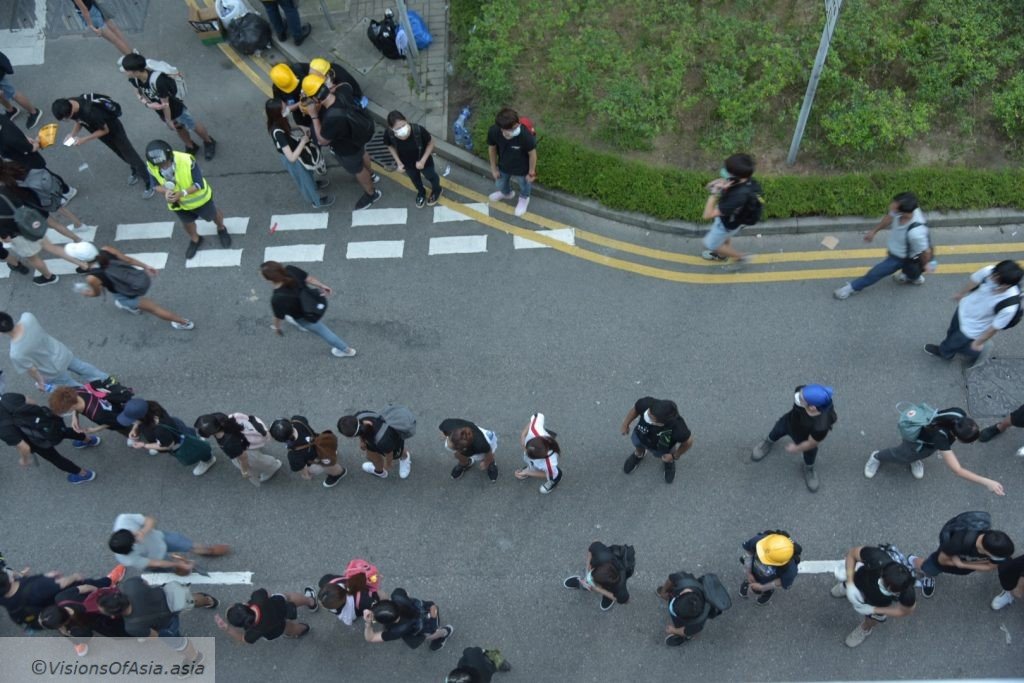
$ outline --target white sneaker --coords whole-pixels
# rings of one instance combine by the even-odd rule
[[[192,472],[194,476],[201,476],[207,472],[216,462],[216,457],[212,457],[210,460],[204,461],[199,461],[194,467]]]
[[[362,470],[367,473],[382,479],[388,477],[388,472],[384,471],[380,473],[376,472],[374,465],[370,462],[364,462],[361,466]]]
[[[148,454],[151,456],[157,456],[161,454],[161,452],[157,450],[153,449],[148,449]]]
[[[994,610],[999,610],[1013,603],[1014,601],[1014,597],[1011,592],[1004,590],[994,597],[991,603],[991,608]]]
[[[872,633],[873,629],[869,630],[864,630],[861,626],[857,626],[847,637],[845,640],[845,644],[849,647],[853,648],[858,646],[863,643],[866,638]]]
[[[1016,455],[1020,457],[1024,457],[1024,446],[1022,446],[1016,451]]]
[[[184,323],[171,322],[171,326],[176,330],[191,330],[195,328],[194,322],[189,320]]]
[[[528,206],[530,201],[530,197],[524,197],[520,196],[514,211],[514,216],[520,217],[524,215],[527,211]]]
[[[354,348],[350,347],[344,351],[332,347],[331,354],[336,357],[351,357],[355,356],[357,352]]]
[[[115,298],[114,303],[115,307],[119,309],[127,312],[133,315],[138,315],[142,313],[142,312],[139,308],[126,305],[121,302]]]
[[[871,453],[867,462],[864,468],[864,473],[865,477],[870,479],[875,476],[880,466],[880,462],[876,457],[879,452],[877,449]]]
[[[839,582],[832,587],[830,591],[830,595],[835,598],[843,598],[847,596],[846,584],[842,582]]]
[[[291,315],[285,315],[284,320],[297,328],[303,332],[308,332],[308,330],[297,322],[295,320]]]
[[[923,478],[924,474],[923,460],[917,460],[910,463],[910,470],[914,478],[919,480]]]
[[[846,283],[841,287],[837,289],[833,292],[834,297],[839,300],[844,300],[848,298],[855,293],[850,284]]]
[[[409,477],[411,470],[411,453],[406,453],[405,457],[399,460],[399,475],[401,479],[405,479]]]
[[[491,193],[488,197],[489,201],[493,202],[497,202],[503,200],[511,199],[514,197],[514,193],[511,192],[507,194],[500,192],[496,191]]]

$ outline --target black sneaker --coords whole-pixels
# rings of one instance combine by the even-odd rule
[[[374,194],[363,194],[357,202],[354,209],[356,211],[368,208],[381,198],[382,194],[380,190],[375,190]]]
[[[492,483],[496,482],[498,478],[498,469],[496,463],[491,463],[487,468],[486,472],[488,477]]]
[[[501,664],[497,668],[498,671],[503,672],[507,672],[511,671],[511,665],[507,660],[503,660]]]
[[[281,32],[277,33],[277,37],[280,42],[284,42],[288,38],[288,34],[286,30]]]
[[[923,348],[926,353],[935,357],[945,360],[950,360],[942,356],[939,346],[934,344],[926,344]]]
[[[190,241],[186,251],[186,259],[188,260],[193,258],[203,241],[203,237],[200,235],[197,241]]]
[[[676,635],[670,635],[665,638],[665,646],[675,647],[680,646],[692,638]]]
[[[319,199],[319,204],[314,208],[325,209],[330,207],[336,202],[335,198],[332,194],[331,196],[321,196]]]
[[[457,463],[451,472],[451,477],[453,480],[457,480],[463,476],[470,468],[467,466],[463,466]]]
[[[32,271],[22,263],[19,262],[15,265],[9,267],[12,271],[17,272],[23,274],[28,274]]]
[[[634,453],[631,453],[627,458],[624,464],[623,469],[624,473],[631,474],[636,468],[643,458],[645,456],[638,456]]]
[[[415,204],[417,208],[423,208],[426,202],[426,195],[425,191],[419,191],[415,199]]]
[[[311,599],[313,603],[311,607],[307,605],[307,610],[314,612],[318,611],[320,606],[317,597],[317,591],[311,586],[306,586],[303,590],[304,596]]]
[[[774,594],[774,591],[767,591],[759,594],[756,600],[756,605],[762,607],[766,606],[770,603],[772,598]]]
[[[567,577],[563,582],[563,587],[570,589],[580,589],[582,584],[579,576],[574,576]]]
[[[127,186],[133,186],[139,182],[139,178],[137,174],[133,171],[130,176],[127,182]]]
[[[35,276],[32,281],[35,285],[42,286],[49,285],[58,282],[59,276],[55,274],[51,274],[48,278],[41,275]]]
[[[983,443],[990,441],[1001,434],[1001,433],[997,425],[992,425],[985,428],[980,432],[978,440]]]
[[[197,156],[199,151],[199,146],[195,145],[191,146],[185,148],[185,152],[193,156]]]
[[[217,144],[215,139],[211,137],[210,142],[204,144],[204,159],[207,161],[211,160],[215,157]]]
[[[381,177],[378,173],[374,172],[371,171],[371,179],[374,184],[378,183],[381,181]]]
[[[453,633],[454,629],[450,624],[443,627],[447,632],[445,636],[430,642],[430,651],[438,651],[442,649]]]
[[[615,601],[611,599],[606,596],[601,596],[600,609],[603,611],[607,611],[611,609],[615,605]]]
[[[676,465],[674,461],[670,462],[664,462],[664,473],[665,483],[669,484],[674,481],[676,469]]]
[[[431,192],[431,193],[427,199],[426,202],[428,206],[434,206],[438,201],[443,191],[443,188],[438,188]]]
[[[294,37],[293,42],[296,47],[300,46],[304,41],[311,33],[311,25],[307,23],[307,24],[302,25],[300,34]]]
[[[739,587],[738,594],[743,598],[749,598],[749,582],[743,581]]]
[[[29,114],[27,118],[25,123],[26,129],[31,129],[35,127],[39,122],[41,118],[42,114],[41,110],[37,109],[34,113]]]
[[[922,595],[926,598],[932,598],[935,592],[935,582],[933,577],[926,577],[921,580]]]
[[[232,244],[232,240],[227,230],[218,230],[217,233],[222,248],[229,248]]]
[[[342,473],[338,475],[328,475],[323,482],[323,486],[327,488],[331,488],[335,486],[348,474],[347,468],[343,469]]]

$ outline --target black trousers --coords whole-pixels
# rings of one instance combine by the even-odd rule
[[[778,420],[769,434],[768,439],[773,442],[777,441],[784,436],[788,436],[796,443],[800,443],[804,441],[808,438],[808,434],[792,434],[789,428],[788,412]],[[814,465],[817,456],[818,448],[816,447],[802,453],[805,465]]]
[[[144,180],[147,188],[152,188],[153,180],[145,164],[132,145],[120,121],[108,123],[109,132],[98,139],[115,153],[119,158],[130,166],[133,174]]]
[[[998,569],[998,573],[1000,584],[1003,590],[1008,591],[1015,589],[1018,583],[1024,574],[1024,554],[999,565]]]

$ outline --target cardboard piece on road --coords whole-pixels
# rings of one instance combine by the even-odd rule
[[[839,240],[835,236],[828,235],[822,239],[821,244],[828,249],[833,250],[839,244]]]
[[[204,45],[214,45],[224,41],[223,30],[223,25],[214,7],[205,8],[189,7],[188,22]]]

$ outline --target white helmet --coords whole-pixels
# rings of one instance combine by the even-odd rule
[[[64,248],[66,253],[73,258],[88,262],[94,261],[97,257],[99,252],[96,246],[90,242],[81,242],[68,244]]]

